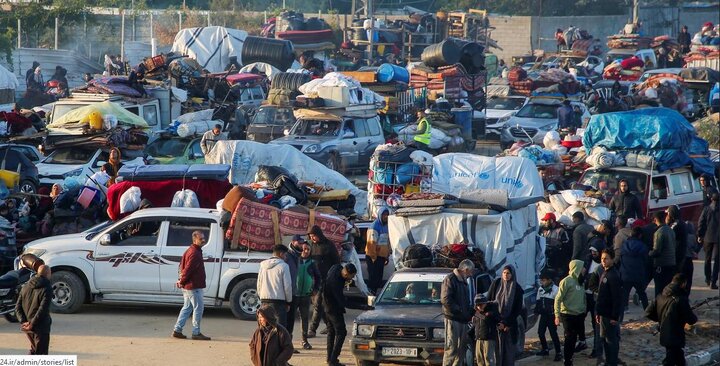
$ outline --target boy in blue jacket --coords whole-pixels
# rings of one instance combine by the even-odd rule
[[[546,330],[549,331],[555,351],[554,362],[562,361],[560,343],[557,331],[557,327],[554,322],[554,302],[560,288],[553,283],[550,273],[543,271],[540,276],[540,287],[537,294],[537,300],[535,310],[535,314],[539,315],[538,334],[542,349],[536,355],[541,356],[545,356],[549,355],[549,349],[545,335]]]

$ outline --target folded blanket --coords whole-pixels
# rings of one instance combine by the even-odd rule
[[[417,216],[434,214],[442,212],[443,208],[438,206],[436,207],[407,207],[401,208],[395,211],[395,215],[402,217]]]

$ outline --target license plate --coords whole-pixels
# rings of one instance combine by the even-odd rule
[[[385,347],[381,349],[382,356],[394,356],[413,357],[417,357],[417,348],[409,348],[389,347]]]

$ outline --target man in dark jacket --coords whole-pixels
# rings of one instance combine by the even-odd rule
[[[26,81],[26,85],[30,86],[30,85],[35,83],[34,75],[35,71],[36,68],[40,66],[39,62],[33,60],[32,67],[26,71],[25,79]]]
[[[621,215],[628,219],[631,218],[641,218],[643,217],[640,203],[637,197],[630,192],[628,181],[624,179],[619,181],[619,190],[611,200],[609,207],[610,211],[614,213],[617,217]]]
[[[538,334],[542,349],[535,355],[542,356],[547,356],[549,353],[549,349],[545,335],[545,330],[549,331],[555,351],[555,362],[562,360],[561,348],[559,338],[557,331],[557,327],[554,322],[554,301],[559,289],[553,282],[550,274],[544,271],[540,275],[540,285],[537,295],[537,301],[534,312],[539,315],[538,328]]]
[[[699,220],[697,233],[698,243],[702,244],[705,255],[704,270],[706,283],[713,289],[718,289],[718,277],[720,270],[720,250],[718,247],[720,244],[720,206],[719,197],[716,192],[712,197],[711,203],[703,209]]]
[[[636,227],[632,229],[632,237],[623,242],[621,251],[623,260],[620,264],[620,271],[623,282],[624,296],[623,304],[627,304],[629,299],[629,295],[632,288],[634,288],[644,309],[648,307],[648,299],[645,291],[648,283],[647,265],[649,248],[642,242],[643,231],[641,227]]]
[[[305,241],[306,240],[299,235],[294,235],[288,249],[285,259],[285,261],[288,265],[290,271],[293,293],[293,300],[287,313],[286,320],[287,324],[286,328],[292,337],[294,328],[295,316],[297,312],[298,303],[295,298],[297,291],[297,282],[299,259],[302,253],[302,246]]]
[[[685,324],[695,324],[697,321],[697,317],[693,312],[691,308],[684,288],[686,285],[686,279],[682,272],[674,275],[672,281],[650,305],[646,310],[646,315],[649,319],[660,323],[660,344],[666,348],[666,356],[663,361],[663,365],[685,365],[685,358],[683,349],[685,345]]]
[[[466,280],[471,277],[475,267],[472,261],[465,259],[459,264],[458,268],[444,278],[441,289],[441,298],[442,310],[444,317],[445,331],[446,337],[443,358],[443,366],[463,366],[465,357],[465,349],[467,345],[467,324],[471,321],[473,314],[473,309],[470,300],[470,293]]]
[[[341,263],[340,257],[336,247],[330,240],[325,237],[320,227],[315,224],[309,231],[308,236],[311,242],[311,257],[317,265],[322,279],[321,288],[328,275],[329,269],[334,266]],[[311,338],[315,337],[317,329],[324,314],[322,296],[321,290],[315,300],[315,306],[313,312],[310,328],[308,332],[308,337]]]
[[[21,330],[25,332],[30,342],[30,355],[48,355],[52,320],[50,316],[50,305],[53,295],[53,291],[50,281],[51,271],[49,266],[41,265],[38,269],[37,275],[30,279],[21,289],[16,305],[16,312],[21,326]]]
[[[717,194],[718,192],[716,188],[711,185],[712,178],[709,174],[704,174],[699,177],[699,181],[703,194],[703,207],[710,205],[713,194]]]
[[[500,317],[497,303],[489,301],[485,296],[479,294],[474,298],[476,312],[472,319],[475,342],[475,358],[478,366],[489,366],[496,365],[496,349],[498,334],[497,327],[500,321]]]
[[[561,129],[575,127],[574,117],[574,113],[573,109],[569,100],[565,99],[562,105],[557,109],[558,121],[558,128]]]
[[[683,25],[677,39],[678,43],[680,44],[682,48],[681,50],[683,54],[690,52],[691,38],[687,25]]]
[[[182,330],[191,313],[193,326],[192,335],[192,340],[210,340],[210,337],[203,335],[200,331],[200,323],[204,309],[203,294],[203,290],[206,285],[206,276],[201,247],[206,243],[204,233],[200,231],[194,231],[192,234],[192,244],[184,253],[180,262],[179,269],[179,278],[175,285],[182,289],[184,301],[172,334],[174,338],[186,339],[187,337],[183,335]]]
[[[675,236],[675,244],[676,272],[679,273],[684,273],[688,281],[686,287],[689,297],[692,285],[692,278],[694,270],[694,266],[692,262],[692,250],[690,250],[690,255],[688,258],[688,230],[687,226],[682,219],[680,210],[677,205],[671,205],[666,210],[666,224],[672,229]]]
[[[624,311],[622,282],[618,270],[613,266],[614,250],[609,247],[602,251],[601,262],[604,271],[600,278],[596,303],[596,321],[600,327],[600,335],[602,339],[606,359],[605,365],[610,366],[614,366],[618,365],[618,360],[620,336],[620,322]]]
[[[353,264],[349,263],[344,267],[340,264],[336,264],[329,270],[323,290],[323,304],[325,312],[325,319],[327,330],[327,356],[326,361],[329,366],[336,366],[340,365],[339,358],[347,333],[344,317],[346,300],[343,292],[346,282],[350,282],[358,271]]]
[[[675,240],[674,233],[670,227],[665,224],[665,212],[659,211],[654,213],[653,220],[658,227],[653,236],[653,249],[649,252],[649,256],[653,259],[654,272],[655,292],[656,296],[660,294],[662,290],[671,280],[676,268],[675,264]]]
[[[589,245],[588,247],[589,236],[593,231],[593,227],[585,222],[585,218],[583,213],[578,211],[572,215],[572,220],[575,225],[572,236],[573,236],[573,250],[571,260],[585,260],[589,254]]]
[[[622,249],[621,251],[622,245],[626,240],[632,236],[632,229],[627,226],[628,220],[626,216],[620,215],[615,218],[615,227],[616,233],[613,238],[613,248],[615,252],[614,264],[619,268],[621,261]]]

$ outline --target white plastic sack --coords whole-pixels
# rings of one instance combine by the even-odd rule
[[[611,215],[610,216],[610,211],[607,207],[601,206],[597,206],[599,207],[586,207],[585,209],[586,215],[598,221],[607,220],[609,220]]]
[[[596,220],[592,218],[586,218],[585,223],[586,223],[591,226],[596,230],[600,228],[599,227],[601,224],[601,222]]]
[[[177,126],[177,134],[181,137],[186,137],[196,135],[201,135],[208,131],[212,130],[216,124],[223,125],[223,121],[217,120],[203,120],[201,121],[190,122],[182,123]]]
[[[419,165],[427,165],[432,166],[433,162],[433,158],[432,154],[429,153],[421,150],[416,150],[410,154],[410,158],[411,158],[413,162]]]
[[[584,215],[584,208],[581,207],[577,205],[571,205],[561,214],[572,218],[573,214],[577,212],[583,212]]]
[[[113,129],[117,127],[118,121],[117,117],[115,115],[111,114],[106,114],[103,118],[103,126],[104,130],[108,131]]]
[[[567,148],[563,146],[558,144],[549,149],[557,155],[567,155],[568,151],[568,149]]]
[[[607,153],[596,153],[598,154],[593,154],[587,157],[586,162],[590,165],[596,168],[607,168],[612,167],[614,162],[614,158],[611,154]]]
[[[581,198],[577,198],[577,205],[583,207],[593,207],[602,206],[602,202],[599,200],[595,198],[591,197],[579,197]]]
[[[222,209],[224,201],[224,198],[217,201],[216,205],[216,209],[221,212],[222,212],[223,209]]]
[[[171,207],[179,207],[198,208],[200,207],[199,202],[196,195],[194,191],[187,189],[176,192],[171,203]]]
[[[646,98],[651,99],[657,99],[658,97],[657,90],[654,88],[650,87],[650,88],[645,89],[644,93]]]
[[[583,191],[579,190],[565,190],[560,192],[565,202],[569,205],[573,205],[577,204],[577,200],[580,198],[586,197]]]
[[[547,132],[543,139],[543,143],[544,147],[548,149],[552,149],[560,143],[560,136],[558,132],[553,130],[554,131],[551,131]]]
[[[568,227],[570,227],[574,226],[574,224],[571,217],[564,215],[560,215],[557,219],[558,222]]]
[[[181,115],[176,119],[180,124],[187,123],[198,121],[207,121],[212,119],[213,109],[206,109],[208,110],[203,110],[195,112],[188,113]]]
[[[569,206],[570,205],[566,202],[561,194],[555,194],[549,196],[550,203],[555,211],[561,213],[563,213]]]
[[[127,191],[122,194],[120,198],[120,213],[122,214],[132,212],[136,210],[140,207],[141,197],[141,191],[139,187],[130,187]]]
[[[437,129],[431,129],[431,139],[428,145],[429,149],[439,149],[441,148],[450,142],[450,138],[443,132]]]

